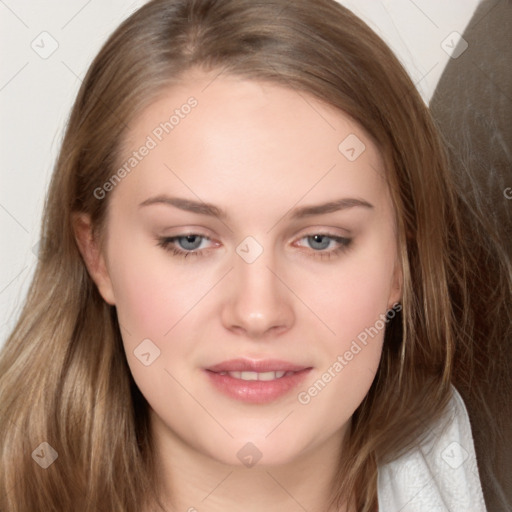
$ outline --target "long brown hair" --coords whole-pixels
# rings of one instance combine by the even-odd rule
[[[485,246],[485,227],[458,196],[449,173],[445,154],[428,112],[409,77],[387,46],[360,20],[333,0],[219,0],[153,0],[127,19],[108,40],[88,70],[72,110],[46,202],[42,230],[41,257],[21,316],[0,357],[0,431],[5,433],[1,444],[0,509],[13,512],[51,511],[138,511],[157,504],[158,485],[148,419],[148,406],[133,381],[125,357],[115,309],[103,301],[85,267],[73,233],[73,213],[82,212],[90,215],[97,234],[101,234],[109,197],[99,200],[93,191],[108,181],[118,168],[124,136],[137,115],[165,89],[179,82],[186,71],[194,68],[279,84],[311,95],[353,117],[377,143],[385,162],[387,178],[396,214],[397,234],[404,277],[402,309],[386,330],[382,359],[374,384],[353,417],[351,431],[332,488],[331,504],[336,507],[353,497],[360,512],[374,511],[377,500],[377,467],[414,445],[443,411],[449,400],[451,382],[470,388],[474,344],[489,343],[486,330],[492,323],[495,337],[510,318],[504,300],[510,297],[510,269],[493,241]],[[481,329],[475,328],[476,306],[474,283],[485,283],[487,273],[500,271],[503,277]],[[43,471],[33,460],[33,451],[45,441],[59,453],[56,461]],[[461,207],[470,223],[462,225]]]

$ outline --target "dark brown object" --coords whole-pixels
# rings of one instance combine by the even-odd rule
[[[490,242],[494,231],[510,261],[512,255],[512,0],[486,0],[480,4],[463,35],[469,46],[457,59],[450,60],[441,78],[430,104],[431,110],[448,146],[453,170],[470,207],[477,210],[487,222]],[[475,283],[473,294],[480,294],[482,316],[479,330],[482,334],[482,340],[475,340],[475,359],[480,362],[475,367],[474,386],[480,387],[477,393],[466,384],[459,384],[459,390],[466,403],[471,420],[480,473],[488,512],[512,512],[512,339],[510,327],[493,330],[487,317],[489,311],[501,308],[512,308],[511,304],[499,304],[500,296],[492,293],[499,283],[507,280],[505,276],[493,275],[490,268],[487,288],[482,289]]]

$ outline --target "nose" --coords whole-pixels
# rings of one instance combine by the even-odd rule
[[[232,332],[256,339],[262,338],[271,334],[277,335],[291,328],[295,320],[295,317],[290,289],[286,286],[276,270],[270,251],[266,251],[254,262],[248,263],[235,254],[234,268],[231,273],[228,297],[223,306],[221,317],[224,327]]]

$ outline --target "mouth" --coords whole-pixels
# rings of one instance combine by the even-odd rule
[[[285,396],[301,383],[312,369],[310,366],[293,364],[287,361],[273,360],[263,360],[257,361],[246,359],[237,359],[223,362],[205,369],[210,382],[216,390],[233,399],[255,404],[269,403]]]
[[[270,359],[255,360],[246,358],[238,358],[216,364],[207,368],[207,370],[217,373],[225,372],[226,373],[236,372],[245,373],[256,373],[260,374],[274,372],[298,372],[310,367],[306,365],[295,364],[284,360]]]
[[[285,371],[281,370],[279,371],[260,372],[246,371],[232,371],[228,372],[224,371],[220,372],[215,372],[219,375],[227,375],[233,378],[248,381],[269,381],[292,375],[297,372],[289,371]]]

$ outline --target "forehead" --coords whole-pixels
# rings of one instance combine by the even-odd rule
[[[320,101],[307,93],[269,83],[244,79],[232,76],[196,75],[164,91],[131,125],[125,141],[121,165],[126,164],[133,152],[144,153],[130,170],[130,176],[117,188],[142,201],[151,195],[169,192],[203,199],[209,202],[239,206],[265,200],[290,205],[298,201],[313,202],[326,199],[326,194],[338,198],[342,195],[355,196],[364,194],[375,203],[385,201],[386,190],[383,163],[377,147],[365,131],[345,113]]]

